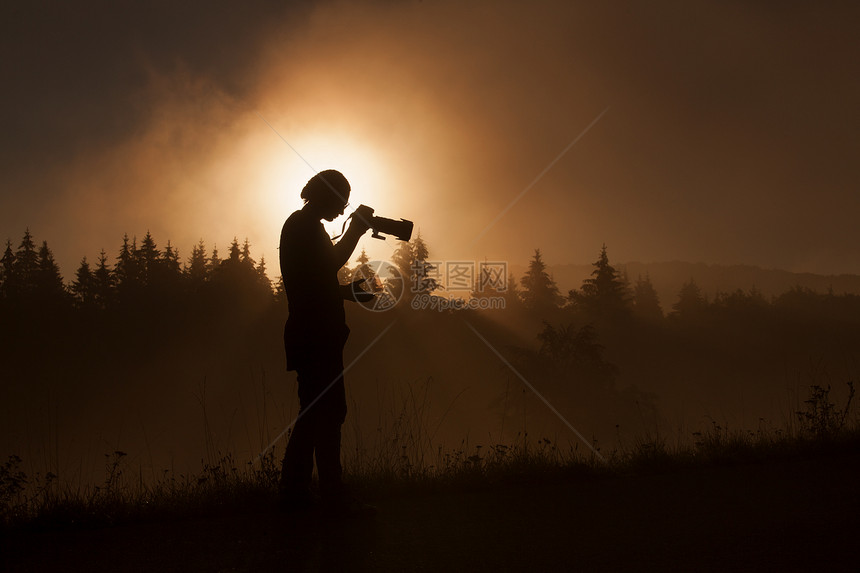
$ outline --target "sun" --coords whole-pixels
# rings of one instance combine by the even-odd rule
[[[372,207],[379,216],[390,216],[391,191],[394,185],[385,166],[385,157],[373,143],[346,132],[332,130],[316,132],[312,134],[283,134],[288,144],[274,133],[262,131],[254,143],[253,189],[261,227],[272,230],[272,237],[265,239],[266,243],[275,245],[283,222],[292,212],[302,208],[301,190],[310,178],[318,172],[328,169],[337,169],[350,181],[351,191],[345,215],[330,222],[322,221],[326,230],[331,236],[340,234],[347,216],[362,204]],[[387,248],[378,241],[363,240],[358,249],[366,248],[370,257],[387,258],[392,247]],[[266,257],[276,256],[275,251]]]
[[[320,170],[335,169],[343,173],[350,183],[351,191],[347,215],[361,204],[384,210],[385,193],[381,192],[384,179],[382,166],[374,147],[368,142],[355,139],[340,132],[298,137],[288,145],[279,139],[276,146],[269,146],[261,178],[262,186],[269,197],[268,204],[275,206],[281,215],[301,208],[300,191],[308,180]]]

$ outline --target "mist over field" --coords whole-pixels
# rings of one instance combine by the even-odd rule
[[[226,457],[245,468],[268,452],[280,459],[298,409],[295,373],[286,372],[283,339],[287,308],[278,265],[278,237],[285,219],[303,204],[298,192],[318,170],[340,169],[353,185],[347,214],[363,203],[383,216],[415,222],[412,243],[363,238],[340,277],[344,283],[360,271],[359,255],[395,263],[408,286],[416,268],[439,274],[439,289],[423,286],[383,313],[347,303],[346,387],[349,407],[342,452],[347,467],[382,455],[406,466],[450,451],[479,456],[498,444],[546,443],[587,456],[624,447],[649,434],[684,443],[703,427],[776,431],[794,425],[812,386],[831,387],[830,400],[842,404],[857,373],[860,336],[860,243],[856,111],[860,87],[855,4],[680,2],[589,4],[578,2],[330,1],[258,2],[84,2],[55,7],[13,1],[0,18],[4,103],[0,110],[0,348],[0,461],[19,455],[28,474],[53,474],[72,487],[100,484],[120,451],[126,478],[144,483],[196,473]],[[481,263],[503,264],[506,288],[480,292]],[[457,291],[447,265],[473,264],[472,283]],[[493,308],[439,310],[459,299],[503,301]],[[341,233],[342,217],[324,226],[331,236]],[[413,295],[425,296],[426,308],[413,308]]]
[[[416,269],[431,270],[415,253],[433,258],[432,246],[419,238],[399,246],[401,271],[410,287],[396,306],[381,313],[347,302],[347,320],[352,332],[344,354],[350,416],[344,428],[344,458],[347,464],[394,453],[415,462],[448,451],[479,452],[495,446],[547,440],[564,450],[589,454],[589,447],[576,432],[605,454],[655,432],[687,444],[695,432],[714,425],[747,431],[790,427],[813,385],[833,385],[832,399],[843,400],[856,372],[860,324],[857,293],[813,290],[809,285],[829,277],[679,264],[613,266],[608,249],[578,284],[559,290],[553,277],[571,281],[571,267],[548,268],[538,253],[524,267],[511,266],[505,283],[456,292],[414,283]],[[137,479],[146,482],[170,476],[190,475],[228,455],[238,464],[252,464],[271,447],[279,460],[298,409],[295,374],[285,370],[282,330],[288,312],[282,291],[269,281],[251,249],[234,244],[221,260],[198,244],[190,263],[181,265],[149,235],[112,268],[103,259],[87,280],[81,268],[66,288],[36,271],[27,287],[14,272],[4,276],[3,316],[2,455],[20,454],[32,472],[53,473],[69,484],[99,483],[112,453],[121,450]],[[764,286],[773,275],[797,283],[780,291],[764,291],[747,281],[752,273]],[[469,310],[441,309],[457,299],[500,302]],[[713,276],[739,281],[711,292]],[[39,254],[18,249],[17,260],[50,256],[43,248]],[[656,293],[666,280],[676,295],[667,301]],[[342,269],[343,280],[362,271],[357,261]],[[99,268],[112,279],[99,287]],[[844,276],[844,285],[856,285],[859,278]]]
[[[526,261],[538,247],[552,264],[588,264],[604,241],[617,261],[686,261],[728,265],[741,264],[823,274],[857,273],[857,131],[851,119],[860,87],[852,69],[858,54],[854,4],[838,2],[819,9],[802,3],[626,2],[600,6],[565,1],[517,2],[259,2],[236,6],[230,2],[147,3],[94,1],[59,7],[15,2],[3,20],[5,92],[0,139],[0,238],[17,240],[24,227],[48,241],[67,275],[86,253],[92,260],[103,247],[111,257],[122,234],[141,237],[148,231],[179,246],[184,259],[200,237],[224,250],[234,236],[249,238],[258,255],[275,262],[278,231],[285,217],[300,205],[298,189],[317,170],[337,167],[353,182],[353,204],[366,203],[385,216],[413,220],[441,259]],[[391,255],[385,243],[367,244],[372,259]]]

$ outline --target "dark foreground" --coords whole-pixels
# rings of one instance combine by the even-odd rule
[[[318,516],[303,521],[268,509],[170,522],[129,524],[110,528],[17,533],[5,539],[0,565],[11,571],[382,571],[497,570],[640,571],[859,571],[860,561],[857,550],[860,533],[860,455],[842,455],[741,466],[687,470],[671,473],[574,481],[495,486],[484,491],[428,495],[377,501],[380,513],[373,519],[330,521]]]

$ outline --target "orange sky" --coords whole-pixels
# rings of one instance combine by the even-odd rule
[[[169,238],[185,259],[200,238],[224,251],[233,237],[248,238],[256,255],[264,254],[274,276],[277,239],[283,219],[300,204],[297,193],[315,169],[338,168],[353,182],[352,206],[367,202],[382,216],[413,219],[438,259],[503,259],[522,265],[539,246],[549,263],[591,262],[605,242],[614,261],[680,260],[749,264],[823,273],[860,272],[857,105],[859,101],[857,10],[851,3],[663,2],[597,8],[579,2],[297,2],[285,8],[259,2],[156,3],[146,8],[124,3],[84,2],[71,10],[20,5],[3,18],[2,50],[5,104],[0,112],[0,237],[17,245],[26,226],[53,248],[68,281],[82,256],[94,260],[102,247],[113,261],[124,233],[141,236],[150,229],[162,248]],[[396,245],[368,238],[362,241],[373,257],[386,257]],[[486,229],[526,188],[530,188],[498,222]],[[605,110],[605,114],[564,154],[564,150]]]

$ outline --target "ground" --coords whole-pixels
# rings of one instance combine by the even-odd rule
[[[855,544],[860,537],[860,456],[856,452],[772,462],[617,476],[488,486],[479,490],[392,497],[374,501],[380,512],[372,519],[331,520],[315,514],[303,519],[264,507],[209,516],[90,529],[18,532],[6,537],[0,564],[10,571],[432,571],[449,570],[629,571],[859,571],[860,563]]]

